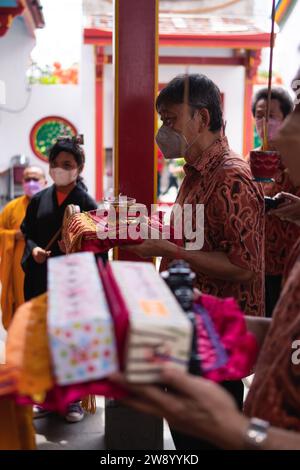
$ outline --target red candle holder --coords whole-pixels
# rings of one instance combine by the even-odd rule
[[[273,182],[277,172],[280,166],[280,156],[279,152],[275,151],[254,150],[250,152],[250,166],[254,181],[259,182]]]

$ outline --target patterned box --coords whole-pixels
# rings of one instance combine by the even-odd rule
[[[110,263],[109,269],[119,292],[124,308],[129,320],[125,352],[125,370],[127,379],[132,382],[156,382],[159,378],[160,371],[163,363],[170,362],[176,367],[186,369],[190,358],[192,337],[192,326],[173,294],[155,269],[152,263],[115,261]]]
[[[118,370],[118,366],[113,325],[93,253],[79,253],[49,259],[48,268],[48,293],[49,297],[48,314],[48,333],[54,372],[56,381],[60,385],[79,383],[102,378]]]

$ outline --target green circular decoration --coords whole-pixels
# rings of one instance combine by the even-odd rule
[[[30,134],[30,142],[32,150],[37,157],[46,162],[48,162],[48,152],[52,145],[54,145],[56,141],[59,136],[69,136],[71,137],[77,135],[77,130],[71,122],[64,118],[57,116],[50,116],[42,119],[37,122],[33,127]]]

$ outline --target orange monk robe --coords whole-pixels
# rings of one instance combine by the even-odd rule
[[[15,241],[15,235],[24,219],[29,200],[26,196],[22,196],[8,203],[5,207],[0,215],[0,278],[2,286],[1,302],[2,316],[2,321],[5,328],[8,329],[13,313],[24,301],[23,291],[24,279],[24,274],[21,267],[21,260],[24,249],[24,240]],[[0,398],[0,450],[26,450],[35,449],[35,434],[32,419],[32,406],[19,406],[11,399]]]
[[[24,274],[21,265],[21,260],[25,246],[23,240],[15,240],[15,233],[20,230],[20,226],[24,218],[29,201],[28,196],[22,196],[12,201],[7,204],[0,215],[0,255],[1,259],[0,270],[0,279],[2,286],[1,301],[2,317],[2,321],[5,329],[7,329],[11,320],[13,313],[24,301]]]
[[[31,450],[35,449],[35,435],[32,420],[32,406],[19,406],[11,399],[4,396],[16,392],[17,386],[16,380],[17,380],[16,370],[12,367],[0,364],[0,450]]]
[[[18,405],[10,398],[5,399],[1,398],[0,403],[0,450],[33,450],[36,448],[35,439],[35,433],[33,425],[33,417],[32,406],[22,406]]]

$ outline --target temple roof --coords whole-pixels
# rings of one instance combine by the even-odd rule
[[[268,33],[267,28],[260,25],[255,18],[244,17],[240,18],[236,17],[227,17],[207,16],[191,14],[173,14],[161,13],[159,17],[159,30],[160,34],[187,35],[202,35],[219,33],[226,34],[257,34]],[[112,31],[113,21],[113,15],[108,13],[102,15],[93,15],[86,18],[86,27],[100,29],[106,31]]]

